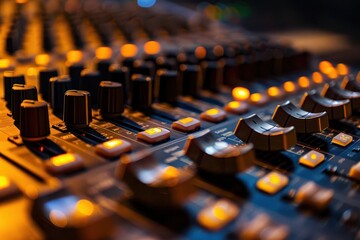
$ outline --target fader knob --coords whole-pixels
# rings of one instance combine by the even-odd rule
[[[143,75],[135,74],[134,74],[131,79],[132,85],[131,104],[132,108],[137,109],[139,110],[149,108],[152,102],[152,79],[149,77]]]
[[[223,71],[223,67],[221,63],[213,61],[208,61],[210,62],[204,62],[201,64],[203,73],[203,88],[204,90],[208,90],[214,92],[219,92],[222,83]]]
[[[356,111],[360,110],[360,92],[356,92],[343,89],[340,88],[336,83],[332,82],[333,83],[326,83],[323,88],[322,91],[322,95],[329,98],[336,100],[343,100],[347,99],[350,101],[352,110]]]
[[[50,79],[54,77],[58,76],[58,71],[55,69],[45,69],[39,71],[39,91],[41,95],[43,100],[49,102],[49,91]]]
[[[16,84],[25,84],[25,80],[24,75],[15,73],[14,71],[6,71],[3,76],[4,86],[4,98],[7,103],[6,105],[9,109],[11,106],[11,90],[13,85]]]
[[[181,64],[179,70],[179,78],[182,85],[182,95],[186,95],[194,97],[198,96],[200,92],[202,84],[202,78],[200,66],[196,65],[189,65]]]
[[[162,70],[158,70],[157,75],[157,77],[155,81],[155,94],[159,102],[173,103],[176,102],[178,94],[179,94],[178,87],[179,86],[178,82],[177,73],[176,71]]]
[[[115,82],[107,81],[103,81],[100,83],[99,96],[99,102],[100,114],[105,117],[113,117],[120,116],[124,110],[124,102],[123,89],[122,84]]]
[[[74,90],[69,90],[65,92],[64,99],[64,107],[63,120],[68,128],[80,128],[87,127],[92,120],[91,105],[91,100],[90,93],[86,91]]]
[[[54,77],[50,79],[50,99],[49,99],[54,113],[63,113],[64,95],[66,91],[71,89],[71,81],[69,77],[70,76],[64,76],[58,77]]]
[[[20,112],[20,125],[19,123],[20,135],[23,140],[30,141],[38,141],[46,138],[50,133],[50,127],[48,111],[48,107],[46,102],[37,101],[31,100],[25,100],[21,103]]]
[[[99,85],[101,81],[101,78],[99,72],[95,71],[91,71],[87,69],[86,69],[81,72],[80,89],[89,92],[91,96],[91,101],[92,105],[90,105],[94,108],[97,108],[98,106],[98,97]]]
[[[360,81],[357,80],[355,76],[351,75],[349,75],[344,77],[341,83],[341,88],[352,91],[356,92],[360,92]],[[360,76],[359,74],[358,76]]]
[[[37,94],[37,90],[35,86],[29,85],[18,84],[14,84],[12,88],[11,97],[12,99],[11,104],[11,108],[12,116],[15,121],[15,125],[16,123],[17,125],[20,120],[20,106],[22,102],[26,99],[29,100],[33,100],[37,101],[38,99]]]

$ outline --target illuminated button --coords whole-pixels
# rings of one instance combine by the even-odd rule
[[[288,184],[288,177],[275,171],[268,173],[268,174],[261,178],[257,181],[256,185],[258,189],[263,191],[269,194],[274,194],[281,190],[283,188]]]
[[[334,194],[333,190],[323,188],[314,183],[315,182],[310,181],[301,186],[297,192],[297,193],[295,197],[295,202],[301,205],[305,205],[321,210],[325,209],[330,203],[332,199]]]
[[[229,112],[230,113],[236,114],[240,114],[244,113],[248,111],[248,104],[244,102],[235,101],[231,101],[224,107],[225,111]]]
[[[137,134],[137,138],[146,142],[151,143],[155,143],[160,142],[169,138],[170,138],[170,131],[166,129],[158,127],[154,127],[156,128],[151,128],[144,131],[140,132]]]
[[[138,51],[138,49],[136,45],[132,44],[124,44],[121,48],[120,50],[121,54],[124,58],[131,58],[136,56]]]
[[[323,75],[322,77],[321,73],[317,72],[314,72],[312,75],[312,79],[314,83],[319,84],[323,83]]]
[[[252,104],[257,105],[262,105],[268,102],[268,98],[264,95],[260,93],[254,93],[250,95],[250,100]]]
[[[283,96],[283,92],[277,87],[275,86],[271,86],[273,87],[268,88],[267,92],[269,96],[274,98],[278,98]]]
[[[288,81],[284,83],[283,86],[284,90],[288,93],[292,93],[296,91],[296,87],[294,83],[292,81]]]
[[[51,60],[49,55],[47,54],[38,54],[35,58],[35,63],[40,66],[45,66],[49,64],[50,60]]]
[[[7,197],[14,195],[19,192],[18,188],[17,187],[7,176],[0,175],[0,200]]]
[[[348,176],[359,181],[360,181],[360,162],[356,163],[358,164],[353,165],[350,169]]]
[[[216,201],[216,202],[205,208],[200,211],[197,217],[199,224],[204,227],[208,229],[213,231],[218,230],[222,228],[230,222],[238,215],[240,211],[238,207],[233,203],[225,199],[221,199]]]
[[[232,95],[235,100],[241,101],[246,100],[248,99],[250,95],[250,91],[246,88],[242,87],[235,87],[232,91]]]
[[[112,56],[112,49],[109,47],[100,47],[96,49],[95,54],[96,58],[102,60],[106,60],[111,58]]]
[[[172,123],[172,128],[176,130],[178,130],[184,132],[191,132],[199,128],[200,128],[200,121],[196,119],[190,117],[186,117],[186,118],[181,119]]]
[[[328,61],[321,61],[319,64],[319,69],[322,73],[327,74],[329,74],[332,70],[333,69],[334,69],[332,64]]]
[[[222,110],[217,108],[212,108],[200,114],[200,118],[203,120],[216,123],[223,121],[226,117],[227,116],[225,112],[225,111]]]
[[[83,160],[81,156],[77,154],[67,153],[50,158],[49,160],[45,161],[45,166],[46,170],[53,174],[64,174],[76,171],[81,169],[84,168],[84,164]]]
[[[324,154],[318,152],[314,150],[313,150],[300,157],[299,162],[299,163],[311,168],[313,168],[315,167],[324,161],[325,157]]]
[[[342,76],[344,76],[348,74],[349,73],[349,69],[348,68],[345,64],[341,63],[339,63],[338,65],[337,63],[336,69],[337,73]]]
[[[334,137],[333,137],[331,142],[340,146],[345,147],[350,144],[353,140],[353,137],[344,133],[340,133],[338,134]]]
[[[302,88],[308,88],[310,85],[310,81],[307,77],[303,76],[301,76],[298,80],[298,85]]]
[[[160,44],[156,41],[149,41],[144,44],[144,50],[146,54],[151,55],[155,55],[159,53],[161,49],[161,48]]]
[[[99,144],[95,146],[95,152],[100,155],[102,156],[111,158],[119,156],[124,153],[127,152],[129,152],[132,148],[131,144],[127,141],[119,139],[113,139],[100,144]]]
[[[195,56],[199,59],[204,59],[206,56],[206,49],[202,46],[198,46],[195,50]]]
[[[71,63],[77,63],[82,61],[83,55],[82,51],[76,50],[72,50],[68,52],[67,51],[66,57],[68,62]]]

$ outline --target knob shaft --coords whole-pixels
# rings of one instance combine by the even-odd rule
[[[152,100],[152,79],[149,77],[144,76],[144,75],[135,74],[133,75],[132,76],[132,87],[131,104],[132,108],[139,110],[143,110],[151,106]]]
[[[12,117],[16,121],[13,123],[18,124],[20,120],[20,107],[22,102],[27,99],[28,100],[32,100],[37,101],[38,99],[37,94],[37,90],[35,86],[29,85],[18,84],[14,84],[12,88],[11,98],[12,96],[11,106]]]
[[[64,95],[66,91],[71,89],[71,81],[69,77],[70,76],[65,75],[65,76],[51,78],[50,81],[50,101],[53,112],[57,114],[60,113],[62,114],[63,110],[64,99]]]
[[[86,91],[74,90],[69,90],[65,92],[64,101],[64,107],[63,120],[68,128],[83,128],[88,126],[92,120],[91,105],[91,100],[90,93]]]
[[[178,82],[177,73],[176,71],[158,70],[155,85],[155,94],[159,102],[174,103],[177,99],[178,94],[179,96],[178,86],[179,86]]]
[[[43,100],[49,102],[50,98],[49,95],[49,91],[50,79],[54,77],[58,76],[58,71],[55,69],[45,69],[39,71],[39,91],[41,95]]]
[[[99,102],[100,114],[105,117],[115,117],[119,116],[123,113],[124,109],[124,104],[123,89],[122,84],[115,82],[107,81],[103,81],[100,83],[99,98]]]
[[[186,95],[194,97],[198,96],[200,92],[202,84],[202,77],[200,67],[197,65],[184,65],[184,64],[180,66],[179,71],[179,78],[182,85],[182,95]]]
[[[3,76],[4,86],[4,98],[7,103],[6,105],[9,109],[11,106],[11,90],[14,84],[25,84],[25,79],[23,74],[18,74],[13,71],[5,71]]]
[[[84,69],[84,65],[81,63],[75,63],[73,64],[69,64],[68,67],[68,75],[69,75],[72,82],[72,88],[75,89],[79,90],[80,88],[81,77],[81,73]]]

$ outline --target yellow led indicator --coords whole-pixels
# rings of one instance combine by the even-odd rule
[[[235,87],[232,91],[232,95],[234,99],[242,101],[240,100],[246,100],[248,99],[250,95],[250,91],[246,88],[242,87]]]
[[[51,158],[51,161],[54,166],[62,166],[70,163],[75,161],[76,160],[75,155],[70,153],[65,153],[67,154],[64,154]]]
[[[0,176],[0,189],[2,189],[7,188],[10,184],[10,183],[9,179],[5,176]]]
[[[9,67],[10,67],[10,60],[5,58],[4,59],[0,59],[0,69],[5,69]]]
[[[146,54],[151,55],[155,55],[159,53],[161,49],[161,48],[160,44],[156,41],[149,41],[144,44],[144,50]]]
[[[308,88],[310,86],[310,82],[308,78],[304,76],[302,76],[298,79],[298,83],[301,88]]]
[[[284,83],[283,86],[285,91],[289,93],[291,93],[295,91],[296,89],[295,85],[292,81],[288,81]]]
[[[348,68],[345,64],[341,63],[339,63],[338,65],[337,63],[336,69],[337,73],[342,76],[344,76],[348,74],[349,72]]]
[[[319,84],[323,83],[323,75],[322,77],[321,73],[317,72],[314,72],[312,75],[312,79],[314,83]]]
[[[213,108],[208,110],[207,109],[206,114],[211,115],[217,115],[219,112],[219,110],[215,108]]]
[[[228,105],[230,108],[235,109],[240,107],[241,106],[241,102],[235,101],[231,101],[233,102],[229,102]]]
[[[187,124],[193,122],[193,118],[189,117],[185,117],[187,118],[180,119],[179,122],[184,123],[182,124]]]
[[[276,172],[271,172],[266,175],[258,180],[256,184],[257,188],[269,194],[274,194],[279,191],[288,184],[288,180],[287,176],[284,175]]]
[[[198,46],[195,50],[195,56],[199,59],[204,59],[206,56],[206,49],[203,47],[202,46]]]
[[[163,172],[161,177],[165,180],[176,179],[179,177],[179,172],[175,167],[169,166],[165,168]]]
[[[251,102],[256,103],[260,102],[261,101],[263,97],[261,93],[254,93],[252,94],[251,94],[250,98]]]
[[[332,64],[328,61],[321,61],[319,64],[319,69],[322,73],[327,74],[329,74],[334,68]]]
[[[82,51],[76,50],[72,50],[68,52],[67,51],[66,57],[68,62],[73,63],[77,63],[82,61],[83,55]]]
[[[313,150],[300,157],[299,162],[299,163],[311,168],[315,168],[317,166],[325,160],[325,155],[321,153],[314,150]]]
[[[122,145],[123,143],[123,141],[119,139],[114,139],[103,143],[103,146],[108,149],[111,149]]]
[[[267,92],[270,97],[275,97],[279,96],[280,92],[279,88],[274,86],[269,88],[268,88]]]
[[[49,64],[50,60],[50,56],[47,54],[38,54],[35,58],[35,63],[40,66],[45,66]]]
[[[311,154],[310,157],[311,159],[315,160],[317,157],[317,155],[315,154]]]
[[[138,51],[138,49],[136,45],[132,44],[126,44],[122,46],[120,50],[121,54],[124,58],[131,58],[136,56]]]
[[[109,47],[100,47],[96,49],[95,54],[96,58],[102,60],[106,60],[111,58],[112,56],[112,49]]]
[[[80,214],[86,216],[91,216],[93,214],[94,210],[94,204],[88,200],[84,199],[80,199],[76,204],[76,210],[75,214]]]
[[[336,79],[338,76],[338,74],[335,68],[332,68],[327,74],[327,76],[331,79]]]
[[[162,132],[161,128],[151,128],[144,131],[146,132],[146,133],[150,135],[154,135]]]

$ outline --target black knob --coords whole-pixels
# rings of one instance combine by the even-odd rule
[[[99,72],[95,71],[91,71],[87,69],[86,69],[81,72],[80,90],[88,91],[89,92],[91,96],[91,101],[93,109],[98,107],[98,95],[99,87],[101,80],[101,78]]]
[[[109,68],[111,64],[111,61],[109,60],[98,60],[96,63],[96,68],[99,73],[100,73],[101,79],[103,81],[110,80],[110,77]]]
[[[25,79],[23,74],[18,74],[13,71],[5,71],[3,76],[4,86],[4,98],[7,103],[6,105],[9,109],[11,106],[11,90],[14,84],[25,84]]]
[[[150,77],[142,75],[137,74],[133,74],[131,80],[132,84],[131,104],[132,108],[139,110],[143,110],[151,106],[152,100],[152,80]]]
[[[91,104],[91,100],[90,93],[86,91],[74,90],[69,90],[65,92],[64,99],[64,105],[63,120],[68,128],[83,128],[88,126],[92,120]]]
[[[70,76],[65,75],[65,76],[58,77],[54,77],[50,79],[50,102],[54,113],[62,113],[63,111],[64,95],[66,91],[71,89],[71,81],[69,77]]]
[[[35,86],[29,85],[18,84],[14,84],[12,88],[11,98],[12,98],[11,104],[11,108],[12,116],[15,121],[15,125],[16,123],[17,125],[20,120],[20,106],[23,101],[27,99],[28,100],[33,100],[37,101],[38,99],[37,94],[37,90]]]
[[[224,59],[223,81],[224,85],[230,86],[233,87],[238,85],[239,83],[238,68],[236,60],[232,58]]]
[[[177,70],[177,63],[175,59],[166,58],[166,57],[161,56],[156,58],[156,69],[162,69],[173,70]]]
[[[154,75],[155,67],[153,62],[138,60],[136,60],[133,65],[132,73],[135,74],[139,74],[147,76],[149,76],[153,77]]]
[[[201,73],[200,66],[196,65],[188,65],[182,64],[184,65],[180,65],[179,72],[179,77],[182,87],[182,95],[186,95],[195,97],[199,95],[201,89],[202,83],[202,77]]]
[[[340,86],[333,82],[329,83],[326,83],[323,88],[322,91],[322,95],[331,99],[338,100],[343,100],[347,99],[350,101],[352,110],[356,111],[360,110],[360,92],[351,91],[349,90],[341,89]]]
[[[222,84],[223,76],[223,66],[220,62],[212,61],[207,61],[209,62],[204,62],[201,64],[203,75],[203,88],[204,90],[208,90],[214,92],[219,92],[220,88]]]
[[[80,89],[81,73],[84,69],[84,65],[81,63],[74,63],[72,64],[68,64],[68,74],[72,82],[72,88],[75,89]]]
[[[124,103],[123,88],[122,84],[115,82],[107,81],[103,81],[100,83],[99,96],[99,102],[100,114],[105,117],[116,117],[121,115],[124,110]]]
[[[20,135],[23,140],[30,141],[38,141],[46,138],[50,133],[50,127],[48,111],[48,107],[46,102],[30,100],[25,100],[21,103],[20,112],[20,126],[19,124],[20,131]]]
[[[39,71],[39,91],[42,96],[42,99],[45,101],[49,102],[50,98],[49,97],[49,92],[50,78],[52,78],[58,76],[58,71],[55,69],[45,69]]]
[[[179,84],[178,85],[177,71],[159,70],[157,72],[157,77],[155,83],[155,94],[159,102],[173,103],[177,101],[177,97],[179,94],[178,88]]]
[[[354,75],[349,75],[344,77],[341,83],[341,88],[352,91],[359,92],[360,92],[360,83]],[[358,76],[360,76],[359,74]]]
[[[128,98],[128,92],[130,89],[129,83],[130,81],[130,73],[128,68],[123,66],[121,66],[118,64],[112,64],[110,67],[110,78],[109,78],[111,82],[117,82],[122,84],[123,91],[123,95],[125,100],[125,103]]]

